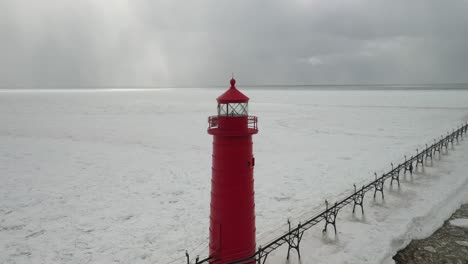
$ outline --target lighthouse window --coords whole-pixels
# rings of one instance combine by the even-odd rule
[[[218,114],[222,116],[247,116],[248,114],[248,104],[246,103],[229,103],[227,104],[219,104],[218,107]]]
[[[218,115],[223,116],[227,116],[227,111],[228,109],[227,104],[219,104],[218,107]]]

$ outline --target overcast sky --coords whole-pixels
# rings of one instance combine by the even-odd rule
[[[233,71],[240,84],[406,83],[439,83],[468,82],[468,1],[458,0],[342,0],[299,0],[269,1],[241,0],[222,1],[130,0],[0,0],[0,86],[11,87],[132,86],[205,86],[226,84]]]

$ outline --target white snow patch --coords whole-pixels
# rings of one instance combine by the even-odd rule
[[[435,251],[434,247],[430,246],[426,246],[425,248],[424,246],[424,250],[425,250],[432,253],[436,253],[436,249]]]
[[[450,220],[450,225],[456,226],[464,228],[468,228],[468,219],[464,218],[460,218],[458,219]]]
[[[468,247],[468,241],[456,241],[454,242],[460,245]]]

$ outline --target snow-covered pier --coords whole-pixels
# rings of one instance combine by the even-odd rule
[[[255,261],[260,264],[265,262],[269,254],[283,245],[287,245],[287,254],[286,258],[289,259],[291,251],[294,250],[300,259],[300,247],[304,232],[321,222],[326,223],[322,232],[327,232],[329,225],[333,226],[336,235],[337,229],[336,224],[338,213],[342,208],[353,203],[353,213],[354,215],[356,206],[361,208],[362,215],[364,215],[364,209],[363,202],[366,193],[373,190],[373,196],[374,200],[379,191],[383,200],[384,198],[384,187],[386,180],[390,179],[390,186],[395,181],[400,187],[400,174],[406,175],[407,171],[412,175],[414,170],[417,170],[419,163],[422,168],[429,157],[432,163],[433,157],[437,152],[439,156],[445,154],[449,151],[449,146],[453,146],[454,142],[458,142],[467,133],[468,127],[467,123],[455,129],[444,137],[442,136],[440,140],[434,140],[434,144],[427,146],[423,151],[416,150],[416,154],[408,159],[405,155],[404,161],[394,167],[392,162],[390,171],[379,176],[375,172],[375,179],[359,188],[354,185],[354,192],[348,196],[336,202],[330,206],[328,201],[325,201],[325,209],[303,223],[299,223],[296,227],[292,227],[288,219],[288,231],[264,245],[258,247],[258,250],[250,257],[231,262],[229,263],[251,263]],[[193,263],[197,264],[206,263],[216,263],[220,261],[208,257],[201,259],[197,256]],[[187,264],[192,263],[190,260],[190,255],[186,252]]]

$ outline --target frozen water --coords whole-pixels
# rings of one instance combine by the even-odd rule
[[[193,89],[162,89],[146,91],[58,91],[0,92],[0,263],[166,263],[173,260],[181,264],[186,249],[193,254],[206,255],[208,230],[211,154],[211,138],[206,132],[208,116],[215,114],[216,98],[223,90]],[[389,168],[391,161],[398,162],[404,154],[409,155],[468,118],[468,91],[311,91],[243,90],[250,98],[250,113],[259,117],[259,134],[254,137],[257,228],[258,245],[263,243],[283,230],[288,216],[296,223],[323,207],[324,198],[331,200],[351,189],[353,183],[361,184],[373,178],[372,173]],[[328,243],[317,237],[321,232],[311,231],[306,244],[317,249],[310,250],[310,260],[340,264],[339,259],[349,255],[350,263],[360,263],[356,251],[361,245],[349,246],[359,236],[372,237],[383,230],[398,227],[418,201],[427,206],[415,216],[426,213],[456,190],[446,187],[439,198],[434,201],[418,194],[426,190],[430,193],[435,184],[428,180],[417,184],[422,188],[389,197],[387,205],[376,204],[366,211],[377,209],[369,218],[372,225],[346,218],[339,221],[350,228],[339,226],[339,230],[367,230],[366,236],[361,232],[339,233],[344,244]],[[414,199],[414,204],[403,204],[406,209],[396,213],[400,218],[387,221],[399,207],[392,200],[400,201]],[[444,158],[441,163],[466,153],[467,148],[459,148],[452,157]],[[464,186],[464,177],[454,177],[449,183]],[[403,236],[410,228],[405,227],[394,231],[394,237]],[[280,256],[272,256],[271,261],[285,262],[282,250]],[[402,244],[389,242],[380,245],[392,249]],[[441,164],[438,172],[449,171]],[[440,177],[433,171],[432,178]]]

